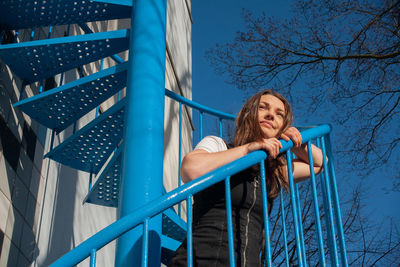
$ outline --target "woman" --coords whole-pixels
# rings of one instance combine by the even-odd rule
[[[194,150],[184,157],[181,167],[181,175],[183,182],[188,182],[226,164],[257,150],[267,150],[268,156],[266,163],[266,172],[269,212],[272,207],[273,200],[279,193],[282,186],[286,188],[288,184],[288,178],[285,157],[278,152],[282,147],[277,138],[281,138],[287,141],[292,140],[294,144],[292,151],[297,157],[293,162],[293,175],[295,182],[303,180],[310,176],[307,146],[302,144],[302,139],[298,129],[290,126],[292,122],[292,113],[290,105],[283,96],[273,90],[266,90],[252,96],[243,106],[236,120],[236,129],[233,144],[228,146],[220,137],[209,136],[200,141]],[[236,266],[261,266],[260,255],[262,243],[263,220],[262,215],[262,195],[260,185],[259,164],[231,177],[231,190],[233,225]],[[199,193],[194,196],[193,217],[193,256],[194,266],[229,266],[228,240],[226,216],[224,183],[221,182]],[[186,242],[185,240],[170,262],[168,266],[187,266],[187,259]],[[321,172],[323,163],[322,152],[316,147],[312,145],[312,153],[315,173]]]

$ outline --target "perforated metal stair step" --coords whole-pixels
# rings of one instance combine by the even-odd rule
[[[14,105],[41,124],[58,132],[63,130],[77,120],[92,110],[97,106],[126,86],[127,68],[127,63],[118,65],[74,81],[24,100],[19,102]]]
[[[12,71],[22,79],[28,82],[33,82],[48,78],[71,69],[73,69],[92,62],[118,53],[127,50],[129,45],[129,30],[120,30],[116,31],[104,32],[97,33],[34,41],[4,45],[0,45],[0,58],[10,67]]]
[[[163,212],[163,219],[162,234],[168,237],[178,241],[181,242],[186,238],[186,222],[182,221],[184,220],[178,216],[173,208],[169,208]]]
[[[170,238],[166,236],[162,235],[161,238],[161,262],[166,266],[175,253],[176,250],[178,249],[182,242],[179,242]]]
[[[125,99],[123,99],[98,117],[89,123],[66,140],[48,153],[46,156],[58,162],[76,169],[97,174],[115,148],[121,140],[123,135],[124,113]]]
[[[121,153],[121,149],[118,149],[114,154],[112,158],[98,178],[97,180],[83,202],[85,203],[89,203],[103,206],[114,207],[118,206],[119,191],[120,181]]]
[[[161,259],[164,264],[167,264],[169,260],[172,256],[174,252],[180,245],[186,237],[186,231],[187,227],[186,223],[183,219],[178,216],[173,208],[169,208],[163,212],[162,217],[162,237],[161,242],[162,250]]]
[[[132,1],[126,0],[108,0],[99,1],[77,0],[48,0],[44,1],[32,0],[2,0],[0,3],[0,24],[4,25],[10,30],[16,29],[35,28],[39,27],[72,24],[115,19],[128,18],[131,14]]]

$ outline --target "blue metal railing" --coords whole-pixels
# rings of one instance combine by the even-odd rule
[[[187,200],[187,222],[188,266],[192,266],[193,259],[191,235],[192,210],[191,199],[193,195],[225,179],[227,196],[231,195],[229,183],[230,176],[260,162],[262,170],[267,154],[262,151],[257,151],[228,164],[180,187],[147,204],[112,224],[90,238],[55,262],[52,266],[73,266],[91,255],[96,251],[138,225],[143,225],[144,234],[142,252],[143,267],[147,262],[147,252],[148,242],[146,237],[148,233],[148,220],[167,209],[183,201]],[[330,199],[331,186],[334,189],[334,202],[335,216],[339,230],[338,237],[341,251],[342,265],[347,267],[347,259],[337,194],[331,151],[327,151],[322,144],[322,153],[330,158],[329,164],[324,160],[324,176],[320,178],[325,180],[324,186],[325,198]],[[301,224],[300,211],[291,169],[291,152],[287,153],[290,187],[290,193],[292,201],[292,209],[294,220],[298,262],[298,266],[306,266],[305,249],[301,241]],[[220,130],[222,127],[222,119],[232,120],[234,116],[221,112],[216,111],[182,97],[166,89],[165,94],[178,102],[199,110],[201,116],[205,113],[220,117]],[[330,125],[322,125],[302,132],[303,141],[309,144],[312,139],[319,138],[324,145],[325,139],[329,140]],[[272,261],[269,241],[268,214],[266,199],[265,174],[262,183],[264,202],[264,218],[266,247],[266,264],[272,267]],[[326,266],[324,249],[322,242],[323,238],[320,228],[320,218],[316,212],[316,220],[320,261],[321,266]],[[333,250],[332,265],[338,266],[336,246],[336,235],[330,234],[329,242],[329,251]],[[234,266],[234,256],[232,230],[230,228],[230,244],[231,266]],[[283,146],[282,151],[289,151],[292,146],[292,142],[281,141]],[[311,182],[315,184],[315,174],[311,164]],[[230,197],[227,197],[227,212],[231,211]],[[314,198],[314,210],[318,205],[317,198],[313,190]],[[286,264],[289,265],[288,252],[286,247]],[[328,209],[331,210],[331,201],[328,201]],[[329,227],[331,232],[334,226],[331,222]],[[329,217],[333,218],[333,212],[329,212]],[[228,223],[230,226],[229,220],[233,219],[228,214]],[[285,213],[281,202],[282,214]],[[182,121],[182,112],[180,112],[180,121]]]
[[[315,218],[319,263],[323,266],[327,266],[326,254],[328,250],[331,266],[348,265],[341,217],[333,163],[329,137],[330,130],[321,133],[317,130],[317,134],[310,139],[303,138],[309,148],[309,153],[311,153],[311,139],[317,139],[317,147],[321,147],[324,155],[324,171],[320,175],[322,188],[321,189],[327,232],[328,248],[324,248],[324,240],[322,227],[320,219],[316,177],[313,171],[313,163],[310,157],[311,182],[313,198],[313,207]],[[216,117],[218,128],[218,136],[223,137],[223,124],[224,120],[231,121],[235,119],[233,115],[218,111],[185,98],[169,90],[165,89],[165,95],[179,102],[179,162],[181,161],[182,155],[182,139],[183,105],[191,108],[199,112],[199,123],[200,127],[199,132],[200,138],[204,137],[203,121],[206,115]],[[291,176],[290,192],[292,208],[294,228],[295,228],[297,260],[299,266],[307,266],[307,254],[305,244],[301,216],[301,204],[299,198],[298,186],[294,184]],[[197,191],[190,191],[183,199],[175,201],[172,205],[179,204],[178,214],[181,216],[181,201],[187,200],[187,225],[188,255],[189,267],[193,261],[191,234],[191,222],[192,212],[191,205],[192,197]],[[229,243],[231,262],[231,266],[235,265],[234,257],[231,216],[230,189],[230,176],[225,178],[227,200],[227,217],[229,228]],[[266,257],[265,261],[268,266],[272,266],[271,244],[269,236],[268,221],[268,212],[266,204],[266,198],[264,198],[264,217],[265,233],[266,249],[265,253]],[[285,212],[281,196],[282,225],[284,229],[285,262],[288,267],[290,259],[288,254],[286,226],[284,215]],[[91,247],[85,257],[81,258],[78,262],[89,256],[90,256],[90,265],[95,267],[97,250],[104,245],[96,245]],[[138,225],[143,224],[144,237],[148,237],[149,221],[150,216],[145,218],[140,222],[130,226],[128,230],[133,228]],[[142,251],[143,265],[147,264],[148,254],[148,238],[143,238],[143,247]],[[325,126],[321,126],[316,128],[305,131],[303,135]],[[291,153],[287,153],[287,161],[290,163],[292,158]],[[288,165],[288,173],[292,174],[291,164]],[[179,186],[181,186],[180,177],[180,167],[178,171]],[[63,72],[60,77],[60,84],[62,84],[63,76]],[[212,184],[222,181],[218,179],[212,182]],[[325,156],[331,159],[326,163]],[[114,236],[108,242],[118,237]],[[63,263],[57,261],[55,264]],[[262,185],[265,191],[265,185]],[[120,236],[125,232],[121,232]]]

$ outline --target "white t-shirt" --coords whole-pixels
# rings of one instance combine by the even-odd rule
[[[228,149],[225,142],[224,142],[222,138],[215,136],[207,136],[204,138],[196,145],[195,150],[198,149],[206,150],[207,152],[212,153],[217,152],[224,151]]]

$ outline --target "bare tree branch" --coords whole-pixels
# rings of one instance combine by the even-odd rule
[[[252,90],[265,87],[277,87],[289,96],[298,95],[302,97],[292,98],[295,106],[308,106],[302,112],[320,112],[321,107],[332,107],[327,112],[342,130],[345,141],[338,144],[338,150],[348,155],[348,163],[362,169],[366,172],[379,165],[400,160],[393,155],[400,155],[399,147],[392,137],[400,135],[400,129],[398,125],[400,106],[397,100],[400,98],[400,13],[400,1],[396,0],[372,1],[373,0],[357,1],[332,0],[324,1],[304,1],[296,0],[293,8],[294,18],[283,20],[268,17],[264,14],[258,17],[247,11],[242,12],[247,30],[238,33],[234,41],[228,44],[220,44],[208,51],[206,55],[216,71],[228,75],[230,82],[242,89]],[[385,156],[384,151],[390,151],[392,158]],[[393,139],[390,143],[382,141]],[[366,135],[369,138],[358,138]]]

